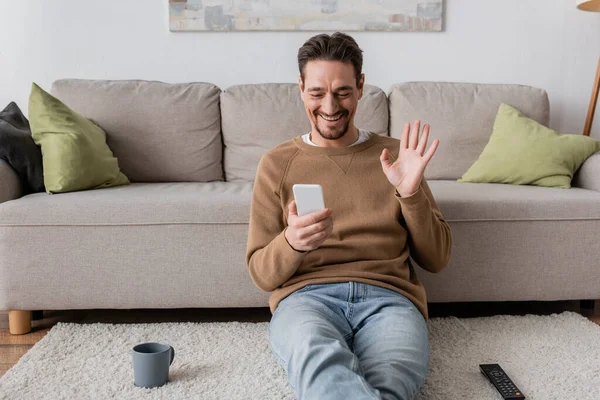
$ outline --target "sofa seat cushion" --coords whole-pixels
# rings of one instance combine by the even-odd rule
[[[493,183],[463,183],[451,180],[429,180],[428,182],[437,203],[447,221],[506,221],[529,220],[594,220],[600,219],[600,192],[573,187],[569,189]]]
[[[28,226],[51,225],[138,225],[171,224],[248,224],[252,189],[252,183],[241,182],[237,183],[215,182],[199,183],[185,182],[174,183],[134,183],[130,185],[96,190],[49,195],[45,193],[31,194],[14,201],[10,201],[0,204],[0,226],[15,225]]]
[[[116,225],[189,224],[248,224],[253,182],[208,182],[204,183],[135,183],[127,186],[52,195],[41,193],[30,194],[19,199],[0,204],[0,226],[21,225],[28,226],[45,225]],[[463,183],[451,180],[429,180],[429,185],[446,221],[573,220],[587,220],[600,219],[600,192],[572,187],[568,189],[489,183]]]

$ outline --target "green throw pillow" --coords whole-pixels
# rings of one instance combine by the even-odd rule
[[[118,162],[106,142],[106,134],[100,127],[88,119],[75,112],[63,103],[33,83],[29,101],[29,117],[32,136],[36,144],[41,146],[44,182],[47,193],[57,193],[100,188],[129,184],[129,180],[119,169]]]
[[[600,149],[600,142],[587,136],[571,134],[561,134],[540,124],[534,120],[527,117],[516,109],[506,104],[501,104],[495,120],[493,131],[487,144],[477,160],[461,178],[458,182],[491,183],[502,183],[566,188],[570,188],[572,177],[585,160]]]

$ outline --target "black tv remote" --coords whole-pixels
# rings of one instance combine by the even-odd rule
[[[492,383],[502,396],[504,400],[513,400],[526,399],[523,394],[516,386],[504,371],[498,364],[480,364],[479,366],[482,373]]]

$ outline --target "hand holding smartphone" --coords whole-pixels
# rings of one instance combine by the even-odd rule
[[[321,185],[307,184],[295,184],[293,187],[295,201],[289,204],[288,221],[288,226],[285,231],[285,237],[292,248],[298,251],[310,251],[315,249],[322,245],[331,234],[333,230],[333,220],[331,216],[331,210],[325,208]]]

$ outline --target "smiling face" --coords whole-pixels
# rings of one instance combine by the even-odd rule
[[[325,147],[342,147],[352,145],[358,138],[358,131],[354,125],[354,118],[359,100],[362,96],[364,84],[364,75],[361,76],[358,88],[353,65],[349,62],[316,60],[307,62],[304,71],[304,82],[299,78],[300,90],[307,114],[312,126],[311,139],[315,144]]]

